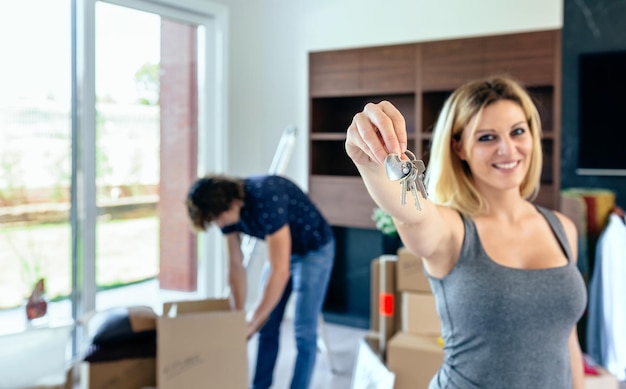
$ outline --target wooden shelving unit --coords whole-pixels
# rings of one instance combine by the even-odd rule
[[[406,118],[410,141],[408,146],[419,156],[427,160],[433,125],[445,100],[454,89],[469,80],[488,75],[504,73],[514,76],[526,86],[537,103],[542,117],[544,162],[541,190],[536,202],[549,208],[558,209],[560,181],[560,151],[561,37],[560,30],[543,31],[483,37],[309,53],[310,126],[309,149],[310,158],[309,185],[310,196],[320,208],[332,225],[342,227],[375,228],[371,216],[374,205],[344,149],[345,134],[354,114],[362,110],[366,103],[388,100],[397,106]]]

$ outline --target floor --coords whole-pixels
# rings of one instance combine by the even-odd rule
[[[330,354],[319,350],[312,383],[310,389],[350,389],[352,376],[359,340],[366,334],[366,330],[327,323],[323,325]],[[283,322],[281,330],[281,344],[277,364],[274,372],[273,389],[284,389],[289,388],[293,364],[295,360],[296,353],[293,338],[292,322],[288,319]],[[250,340],[248,348],[249,362],[249,375],[251,381],[254,370],[257,345],[256,336]]]

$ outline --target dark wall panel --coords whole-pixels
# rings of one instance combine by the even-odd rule
[[[333,227],[337,242],[336,257],[324,306],[324,315],[327,321],[360,328],[369,328],[370,306],[370,293],[371,261],[382,254],[382,236],[379,230],[338,227]]]
[[[564,0],[564,19],[562,37],[562,137],[561,188],[579,187],[602,188],[613,190],[617,193],[617,204],[626,207],[626,177],[610,176],[584,176],[575,174],[578,164],[579,128],[579,98],[578,94],[579,86],[578,59],[580,54],[621,50],[626,50],[626,1],[620,0]],[[616,128],[615,131],[626,131],[626,124],[621,128]],[[624,96],[624,105],[626,108],[626,90]],[[626,145],[622,148],[626,155]],[[612,138],[605,141],[611,142]]]

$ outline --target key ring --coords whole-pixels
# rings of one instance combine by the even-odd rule
[[[401,186],[401,203],[404,207],[406,203],[406,193],[411,192],[416,207],[419,211],[423,210],[419,199],[418,190],[424,199],[429,198],[423,181],[424,179],[425,165],[422,160],[417,160],[415,154],[407,149],[404,153],[409,159],[407,162],[400,159],[399,155],[395,154],[390,154],[385,158],[384,165],[388,178],[393,181],[399,181]]]

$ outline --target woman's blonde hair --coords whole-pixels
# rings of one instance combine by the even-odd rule
[[[528,172],[520,187],[521,196],[530,200],[534,199],[539,189],[542,166],[541,123],[537,109],[527,91],[519,82],[508,76],[495,76],[466,83],[452,93],[445,103],[434,127],[430,156],[426,174],[426,183],[430,199],[437,204],[449,206],[469,216],[479,215],[488,211],[488,205],[475,186],[469,166],[453,151],[453,140],[460,141],[463,130],[473,131],[476,129],[466,128],[473,117],[482,113],[484,108],[499,100],[509,100],[519,104],[526,116],[532,138],[533,147]]]

